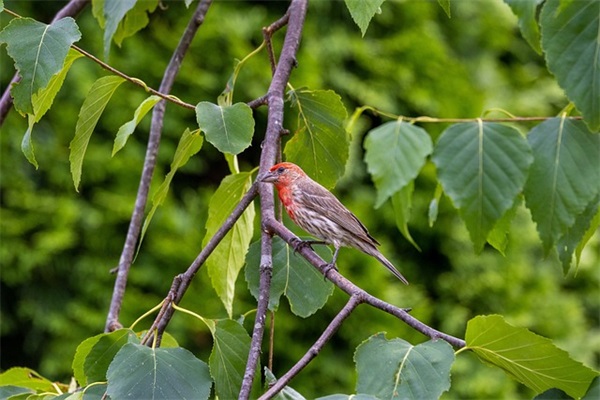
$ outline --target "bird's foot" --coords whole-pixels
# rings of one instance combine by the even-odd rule
[[[322,241],[310,240],[304,240],[297,238],[292,238],[290,245],[294,248],[294,253],[296,253],[306,247],[310,248],[313,252],[314,250],[312,247],[313,244],[328,244]]]
[[[330,270],[335,270],[337,273],[338,269],[334,263],[328,263],[326,264],[321,265],[322,271],[324,275],[324,280],[327,280],[327,276]]]

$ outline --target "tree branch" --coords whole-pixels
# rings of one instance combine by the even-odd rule
[[[307,0],[292,0],[285,16],[271,25],[272,30],[281,28],[287,19],[288,26],[280,56],[280,59],[275,69],[268,93],[268,120],[261,154],[259,174],[265,172],[274,164],[280,144],[280,137],[283,130],[284,104],[285,89],[293,68],[296,63],[296,56],[299,46],[307,8]],[[269,293],[272,268],[272,238],[264,233],[261,238],[262,243],[261,256],[261,274],[257,310],[249,354],[240,392],[239,399],[248,399],[255,376],[256,367],[260,356],[269,299]],[[259,184],[259,190],[261,205],[261,218],[263,222],[274,218],[274,205],[272,185]]]
[[[12,85],[20,80],[20,75],[16,71],[9,85],[7,86],[0,99],[0,125],[1,127],[12,105],[13,101],[12,97],[10,95],[10,90]],[[88,4],[90,0],[72,0],[60,10],[57,13],[51,21],[54,22],[66,17],[76,15]]]
[[[161,135],[166,104],[164,100],[158,103],[153,109],[151,126],[146,154],[137,195],[124,246],[119,262],[117,275],[104,331],[109,332],[121,326],[118,319],[126,286],[128,273],[132,263],[136,245],[138,241],[152,177],[155,166]],[[173,54],[164,74],[159,90],[162,93],[168,93],[171,89],[184,57],[196,32],[203,22],[212,0],[201,0],[198,5],[182,36],[178,45]]]

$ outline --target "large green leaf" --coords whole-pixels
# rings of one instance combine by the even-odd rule
[[[504,2],[508,4],[514,13],[519,19],[519,27],[523,36],[529,44],[538,54],[542,53],[540,41],[540,31],[536,16],[537,16],[537,7],[541,4],[543,0],[504,0]]]
[[[76,191],[79,186],[84,156],[90,139],[94,129],[102,113],[114,92],[125,80],[118,76],[106,76],[95,81],[86,98],[80,110],[76,127],[75,135],[70,144],[70,153],[69,160],[71,164],[71,171]]]
[[[271,283],[269,301],[269,310],[277,309],[282,294],[286,295],[293,313],[304,318],[313,314],[322,307],[333,292],[333,286],[330,282],[323,279],[323,275],[299,254],[295,254],[293,249],[288,244],[278,237],[273,237],[273,273]],[[260,240],[251,245],[247,255],[245,275],[249,289],[255,298],[259,299],[259,288],[261,251]],[[332,256],[331,251],[325,246],[313,246],[318,254],[326,261],[330,260]]]
[[[18,72],[22,80],[12,86],[11,91],[16,109],[22,113],[33,114],[32,96],[47,86],[51,78],[63,68],[70,46],[81,38],[81,34],[73,18],[67,17],[48,25],[29,18],[14,18],[0,33],[0,43],[6,43],[9,56],[14,60]]]
[[[331,188],[344,173],[345,167],[349,152],[349,138],[344,126],[344,121],[347,116],[346,110],[339,96],[335,92],[330,91],[299,89],[288,93],[293,106],[298,109],[299,128],[286,144],[284,151],[287,160],[300,165],[307,174],[326,187]]]
[[[108,59],[111,43],[114,35],[117,30],[119,25],[129,10],[131,10],[136,4],[137,0],[103,0],[104,4],[103,16],[104,20],[104,58]]]
[[[525,189],[525,200],[547,252],[575,223],[577,216],[581,214],[600,191],[600,135],[590,133],[584,123],[580,121],[554,118],[540,124],[530,131],[528,138],[534,156],[534,160]]]
[[[140,343],[134,332],[128,329],[120,329],[110,333],[103,333],[89,338],[80,343],[76,351],[72,365],[75,378],[80,386],[86,386],[94,382],[101,382],[106,381],[106,374],[109,366],[118,351],[127,343]]]
[[[20,367],[14,367],[5,371],[0,374],[0,386],[10,385],[46,392],[55,392],[55,388],[53,382],[42,376],[32,369]]]
[[[528,143],[516,129],[495,123],[474,123],[455,124],[445,130],[439,139],[433,154],[433,160],[438,169],[439,179],[446,193],[458,208],[468,229],[476,251],[480,251],[485,243],[489,232],[506,211],[512,207],[516,197],[521,191],[526,181],[528,170],[533,158]]]
[[[600,130],[600,2],[596,0],[582,0],[574,1],[563,4],[558,0],[547,0],[543,7],[540,19],[542,35],[542,48],[544,49],[549,70],[555,75],[559,84],[583,115],[587,124],[592,131]]]
[[[207,365],[187,350],[182,348],[151,348],[140,344],[128,343],[121,348],[108,369],[107,375],[108,381],[107,394],[113,399],[199,399],[209,399],[212,383]]]
[[[218,398],[225,399],[234,399],[238,397],[240,391],[250,349],[251,339],[247,332],[240,323],[227,319],[214,321],[214,328],[212,329],[213,339],[213,348],[209,359],[210,371],[215,383],[215,390]],[[257,391],[260,386],[258,375],[254,381]],[[257,367],[259,372],[261,367]]]
[[[112,156],[113,156],[124,147],[129,137],[134,131],[136,127],[143,118],[161,99],[159,96],[153,95],[145,99],[138,107],[135,111],[133,119],[122,125],[118,131],[113,145]]]
[[[196,105],[196,115],[198,124],[200,128],[206,135],[206,139],[220,151],[224,153],[239,154],[251,144],[255,124],[250,107],[244,103],[237,103],[230,106],[221,106],[208,102],[201,102]]]
[[[427,157],[432,151],[432,142],[426,131],[421,128],[398,119],[382,125],[370,131],[365,141],[365,159],[369,172],[372,176],[377,190],[377,196],[376,207],[380,207],[386,200],[416,178],[425,163]]]
[[[377,12],[380,12],[380,7],[385,0],[345,0],[346,5],[352,17],[355,22],[359,27],[363,36],[364,36],[371,20]]]
[[[203,142],[203,138],[198,129],[192,132],[186,129],[180,139],[174,154],[169,173],[165,176],[164,180],[152,197],[152,208],[145,218],[140,237],[138,249],[144,238],[149,225],[158,207],[163,204],[167,196],[171,182],[177,170],[186,164],[190,158],[194,155],[201,149]]]
[[[240,270],[244,265],[246,253],[248,249],[253,232],[253,225],[255,214],[254,207],[251,203],[232,228],[215,249],[206,262],[208,273],[212,280],[212,284],[223,303],[230,317],[232,316],[235,287],[235,282]],[[230,215],[233,210],[252,184],[252,174],[247,172],[242,172],[225,177],[209,202],[208,217],[206,225],[206,233],[203,243],[204,247]]]
[[[477,316],[468,322],[466,333],[466,348],[476,353],[479,358],[502,369],[514,378],[538,393],[542,392],[551,388],[558,388],[575,398],[580,398],[585,394],[592,381],[599,374],[570,358],[568,353],[558,348],[548,339],[535,334],[524,328],[517,328],[506,323],[500,315]]]
[[[450,368],[454,361],[454,353],[452,347],[446,342],[442,340],[430,341],[414,346],[401,339],[395,339],[387,340],[382,333],[370,337],[357,348],[354,358],[358,375],[356,389],[357,393],[372,395],[380,399],[435,399],[450,388]]]

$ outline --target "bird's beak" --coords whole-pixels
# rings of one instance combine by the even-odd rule
[[[269,171],[258,176],[257,179],[260,182],[272,183],[276,181],[277,179],[277,175]]]

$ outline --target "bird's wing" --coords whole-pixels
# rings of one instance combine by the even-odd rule
[[[303,188],[302,195],[306,196],[308,201],[304,202],[306,206],[310,208],[339,225],[343,229],[357,236],[363,241],[372,245],[379,245],[379,242],[369,234],[368,230],[356,216],[349,210],[329,191],[315,182],[308,188]]]

